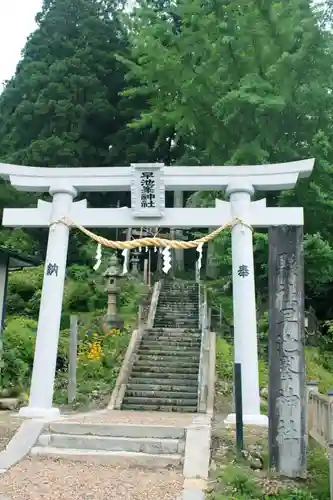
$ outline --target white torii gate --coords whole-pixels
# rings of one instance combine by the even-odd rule
[[[39,200],[37,208],[17,209],[4,209],[3,225],[9,227],[49,227],[49,234],[41,299],[29,405],[20,411],[20,416],[52,418],[59,416],[59,410],[52,407],[55,373],[70,227],[58,221],[67,217],[85,227],[167,227],[186,228],[199,227],[208,228],[219,227],[231,221],[234,216],[240,219],[247,225],[237,224],[232,227],[233,300],[235,361],[242,364],[242,389],[244,422],[248,424],[267,425],[267,417],[260,414],[255,288],[252,233],[250,226],[265,227],[280,225],[303,225],[303,208],[266,208],[266,199],[250,202],[255,191],[274,191],[294,188],[299,178],[310,176],[314,165],[314,158],[300,161],[278,164],[252,166],[166,167],[162,164],[137,164],[129,167],[73,168],[42,168],[0,164],[0,177],[7,180],[18,190],[34,192],[49,192],[52,197],[52,203]],[[165,190],[181,190],[192,191],[225,189],[230,202],[216,200],[216,208],[165,208]],[[125,191],[131,190],[131,208],[88,208],[86,200],[72,202],[79,192],[108,191]],[[236,417],[231,413],[226,421],[233,422]]]

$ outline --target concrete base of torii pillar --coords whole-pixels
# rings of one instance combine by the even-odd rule
[[[52,421],[57,419],[60,418],[60,412],[58,408],[53,407],[48,409],[44,408],[31,407],[27,406],[28,407],[22,407],[19,412],[19,417],[28,418],[35,418],[48,420]]]
[[[243,416],[243,424],[246,425],[251,425],[264,427],[268,427],[268,417],[265,415],[259,414],[253,415],[249,415],[247,414]],[[236,414],[234,413],[230,413],[224,421],[225,425],[235,425],[236,423]]]

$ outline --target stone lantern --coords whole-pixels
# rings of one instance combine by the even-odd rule
[[[138,276],[140,272],[139,267],[139,261],[140,251],[137,249],[136,248],[133,252],[131,261],[132,265],[132,275],[134,276]]]
[[[123,322],[119,317],[117,313],[117,297],[119,293],[119,289],[118,282],[122,275],[122,270],[119,264],[116,254],[113,254],[110,258],[109,262],[109,266],[103,274],[105,278],[105,291],[108,295],[108,300],[107,313],[104,322],[104,327],[107,327],[108,329],[117,328],[122,328]]]

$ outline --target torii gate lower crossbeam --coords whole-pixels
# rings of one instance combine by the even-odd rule
[[[87,227],[174,227],[178,228],[195,227],[217,227],[229,222],[234,216],[245,223],[232,226],[233,303],[235,347],[235,360],[242,364],[242,387],[244,423],[267,426],[267,417],[260,414],[255,288],[252,231],[250,226],[303,225],[303,210],[299,208],[267,208],[264,200],[250,202],[255,190],[279,190],[293,187],[299,176],[305,177],[311,175],[314,159],[287,164],[246,167],[164,167],[160,165],[139,165],[136,174],[140,173],[141,177],[132,178],[133,169],[124,168],[86,169],[42,169],[27,167],[0,165],[0,176],[8,180],[18,189],[28,191],[49,191],[53,198],[52,204],[40,201],[36,209],[4,209],[3,222],[5,226],[45,227],[50,226],[39,318],[29,406],[20,410],[21,416],[52,418],[59,414],[58,410],[52,407],[54,381],[67,256],[69,227],[59,221],[63,218],[72,218],[75,222]],[[217,200],[215,208],[190,209],[186,208],[170,209],[165,208],[165,189],[186,189],[185,182],[193,189],[225,189],[231,203]],[[132,209],[88,209],[85,200],[72,203],[77,193],[84,185],[85,191],[112,191],[112,181],[115,179],[115,190],[125,187],[132,190]],[[156,188],[154,194],[150,191],[140,198],[145,202],[139,206],[141,182],[146,175]],[[227,422],[235,422],[234,415],[229,415]],[[147,194],[153,202],[147,209]],[[154,171],[157,176],[154,182]]]

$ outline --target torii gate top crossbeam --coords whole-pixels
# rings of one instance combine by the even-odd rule
[[[252,185],[255,189],[264,191],[289,189],[294,187],[299,178],[310,176],[314,165],[314,159],[307,159],[298,161],[274,164],[247,166],[208,166],[192,167],[188,166],[176,167],[164,167],[163,178],[165,189],[170,191],[181,190],[193,191],[202,190],[220,190],[235,182],[246,179],[247,183]],[[14,188],[22,191],[39,192],[48,192],[51,186],[60,182],[65,182],[82,192],[103,191],[127,191],[131,188],[132,176],[132,167],[98,167],[58,168],[32,167],[0,163],[0,177],[11,182]],[[153,168],[158,164],[151,164]]]

